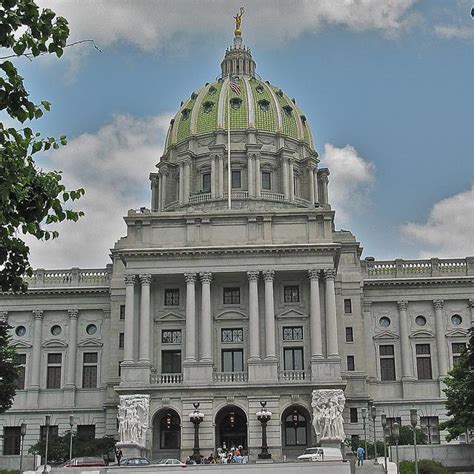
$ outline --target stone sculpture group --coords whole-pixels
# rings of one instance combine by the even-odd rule
[[[135,444],[141,446],[146,446],[146,434],[149,424],[149,395],[120,395],[120,402],[117,416],[119,423],[119,434],[121,443]]]
[[[343,413],[345,402],[345,397],[342,389],[322,389],[312,391],[313,424],[318,440],[319,441],[337,441],[341,442],[345,440],[345,436],[343,424]]]

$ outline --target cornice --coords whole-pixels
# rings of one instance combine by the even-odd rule
[[[27,292],[19,294],[11,293],[0,293],[0,297],[23,297],[34,296],[40,294],[63,294],[99,294],[101,293],[106,294],[110,294],[110,287],[79,287],[73,288],[66,286],[59,286],[55,287],[48,287],[28,288]]]
[[[385,287],[416,286],[441,285],[462,284],[470,283],[474,284],[474,276],[455,276],[451,277],[447,276],[445,277],[411,278],[376,279],[363,279],[363,287]]]

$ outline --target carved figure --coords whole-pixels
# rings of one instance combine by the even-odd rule
[[[234,32],[235,36],[239,36],[241,35],[241,31],[240,27],[241,27],[242,16],[244,12],[244,7],[240,7],[240,14],[238,13],[233,17],[235,20],[235,28]]]
[[[343,418],[342,414],[344,409],[345,401],[345,397],[342,390],[338,389],[324,389],[320,390],[313,390],[312,395],[313,421],[313,426],[319,441],[324,440],[331,440],[344,441],[345,435],[343,425]]]
[[[145,446],[146,440],[146,433],[149,423],[149,395],[121,395],[118,410],[117,418],[119,422],[119,428],[120,442],[137,444],[141,446]]]

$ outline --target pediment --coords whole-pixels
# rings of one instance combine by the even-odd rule
[[[104,345],[103,344],[99,339],[95,338],[94,339],[90,339],[82,341],[77,344],[78,347],[101,347]]]
[[[308,315],[296,309],[292,308],[290,308],[276,315],[277,320],[278,319],[304,319],[308,317]]]
[[[61,347],[63,348],[68,346],[69,345],[65,342],[61,340],[53,339],[54,340],[49,340],[45,341],[42,345],[42,347],[46,348],[49,347]]]
[[[431,331],[425,330],[418,330],[414,332],[408,337],[413,338],[433,338],[436,336]]]
[[[178,321],[185,321],[185,317],[182,315],[178,313],[172,312],[167,312],[169,313],[162,314],[155,317],[155,321],[169,321],[173,322]]]
[[[393,331],[385,330],[373,336],[373,340],[394,340],[399,339],[399,335]]]
[[[217,320],[237,320],[248,319],[248,316],[242,312],[237,310],[226,310],[216,315],[214,319]]]
[[[447,332],[446,335],[447,338],[462,337],[467,337],[469,332],[469,331],[457,328],[453,330]]]
[[[30,343],[25,342],[21,341],[13,341],[12,344],[13,347],[23,349],[27,349],[32,348],[32,344]]]

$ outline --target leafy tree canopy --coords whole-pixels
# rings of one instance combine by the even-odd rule
[[[15,384],[17,376],[17,368],[14,363],[14,350],[10,343],[10,336],[8,331],[10,328],[6,322],[0,320],[0,414],[4,412],[11,407],[15,392]]]
[[[66,136],[61,136],[58,141],[52,137],[43,138],[29,126],[21,127],[23,123],[39,119],[50,109],[50,103],[46,101],[36,104],[31,101],[23,80],[10,58],[25,56],[31,59],[42,54],[55,54],[58,58],[62,55],[69,33],[68,22],[48,8],[40,10],[33,0],[0,0],[0,47],[12,53],[0,59],[0,110],[19,126],[7,126],[0,121],[0,291],[26,291],[26,285],[22,277],[32,274],[29,258],[29,248],[23,239],[28,234],[40,239],[56,238],[59,232],[45,229],[45,224],[52,224],[67,220],[77,221],[83,213],[68,209],[66,203],[80,198],[84,193],[83,189],[68,191],[61,182],[61,173],[57,171],[45,172],[36,165],[33,156],[40,152],[58,148],[66,143]]]

